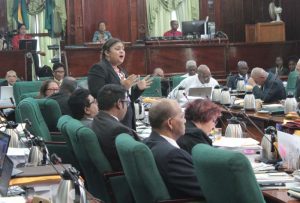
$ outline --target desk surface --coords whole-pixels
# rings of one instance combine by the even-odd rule
[[[265,190],[267,191],[263,191],[263,194],[267,203],[300,203],[300,200],[298,200],[292,197],[288,196],[287,191],[288,190]]]

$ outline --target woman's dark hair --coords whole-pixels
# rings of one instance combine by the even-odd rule
[[[117,100],[125,99],[126,97],[127,92],[126,90],[123,86],[115,84],[106,84],[98,91],[97,98],[98,105],[99,109],[104,110],[109,110],[114,107],[114,105],[119,101]]]
[[[61,63],[57,62],[59,63],[54,63],[52,69],[54,71],[59,68],[62,67],[65,69],[65,67],[63,63]]]
[[[23,23],[19,23],[17,29],[18,27],[18,32],[22,26],[26,26],[25,27],[27,26]]]
[[[221,114],[221,109],[220,107],[209,100],[206,100],[198,99],[188,104],[188,105],[185,111],[185,116],[186,120],[188,120],[203,123],[209,122],[211,120],[216,117],[219,117]]]
[[[46,92],[48,89],[50,83],[57,83],[56,81],[52,80],[47,80],[43,82],[40,88],[40,92],[39,93],[38,98],[45,98],[46,96]]]
[[[89,90],[85,89],[76,89],[71,95],[68,101],[68,104],[72,113],[72,115],[74,118],[79,120],[83,118],[85,113],[85,107],[90,107],[90,102],[88,98],[90,94]]]
[[[106,21],[102,20],[101,19],[98,23],[98,28],[100,24],[103,23],[106,25]]]
[[[116,38],[112,38],[108,40],[103,44],[103,45],[101,49],[101,52],[102,58],[105,58],[105,51],[109,51],[112,46],[119,42],[123,43],[120,39]]]

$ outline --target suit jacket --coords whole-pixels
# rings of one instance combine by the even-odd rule
[[[110,163],[112,167],[113,171],[121,171],[122,169],[121,163],[117,152],[115,144],[115,140],[118,135],[122,133],[126,133],[132,136],[137,140],[139,140],[136,133],[131,129],[127,127],[106,112],[100,110],[96,117],[94,119],[91,125],[92,130],[94,131],[97,136],[100,145],[103,151],[103,152]]]
[[[88,73],[88,84],[89,90],[91,93],[93,97],[97,98],[97,94],[98,92],[104,85],[109,84],[117,84],[121,85],[121,82],[119,77],[111,65],[106,59],[102,59],[99,63],[93,65],[91,68]],[[143,91],[139,90],[135,85],[131,90],[131,95],[129,95],[129,96],[131,100],[132,101],[122,122],[125,125],[131,128],[135,129],[135,118],[133,102],[141,95]],[[125,74],[126,76],[126,71]]]
[[[192,160],[191,155],[185,151],[172,145],[155,131],[152,131],[150,137],[144,140],[145,144],[150,148],[153,154],[156,164],[161,175],[172,198],[200,197],[202,197],[202,193],[196,176],[195,171]]]
[[[237,83],[239,78],[242,78],[238,75],[240,74],[234,74],[236,75],[232,75],[228,77],[227,86],[227,87],[233,89],[231,90],[235,90],[237,87]]]
[[[94,119],[90,119],[83,117],[84,118],[80,119],[80,122],[84,125],[90,128],[91,128],[91,127],[93,120]]]
[[[8,86],[8,81],[7,80],[3,80],[5,81],[0,82],[0,86]]]
[[[207,136],[205,132],[195,126],[195,124],[191,121],[186,121],[185,127],[186,125],[184,136],[180,137],[177,141],[177,143],[180,147],[180,148],[185,150],[186,151],[190,154],[191,154],[192,148],[197,144],[202,143],[210,145],[212,145],[212,140]]]
[[[272,73],[277,76],[281,76],[286,75],[286,77],[289,73],[290,72],[288,68],[284,67],[278,68],[279,67],[274,67],[269,69],[269,73]]]
[[[286,96],[285,89],[281,80],[277,78],[277,76],[271,73],[270,72],[264,84],[261,88],[257,86],[256,85],[253,89],[253,92],[256,98],[260,99],[267,103],[270,103],[278,101],[286,98]]]
[[[60,107],[62,114],[63,115],[72,115],[72,113],[68,104],[69,96],[70,98],[69,94],[65,93],[60,91],[60,92],[55,93],[48,97],[55,100],[56,100]]]

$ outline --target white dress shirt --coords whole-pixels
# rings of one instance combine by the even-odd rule
[[[168,141],[171,145],[177,148],[180,148],[176,141],[173,139],[163,135],[161,135],[164,139]]]

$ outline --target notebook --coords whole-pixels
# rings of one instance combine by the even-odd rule
[[[212,87],[196,87],[194,88],[189,88],[188,95],[190,97],[196,97],[207,98],[211,98],[212,91]]]
[[[35,39],[23,39],[25,40],[20,40],[19,43],[19,49],[22,50],[32,51],[36,51],[37,45],[37,40]]]
[[[8,188],[9,188],[9,184],[11,177],[11,176],[13,169],[13,163],[9,158],[9,157],[5,155],[3,165],[2,172],[0,178],[1,179],[0,184],[0,195],[3,196],[7,196]]]

